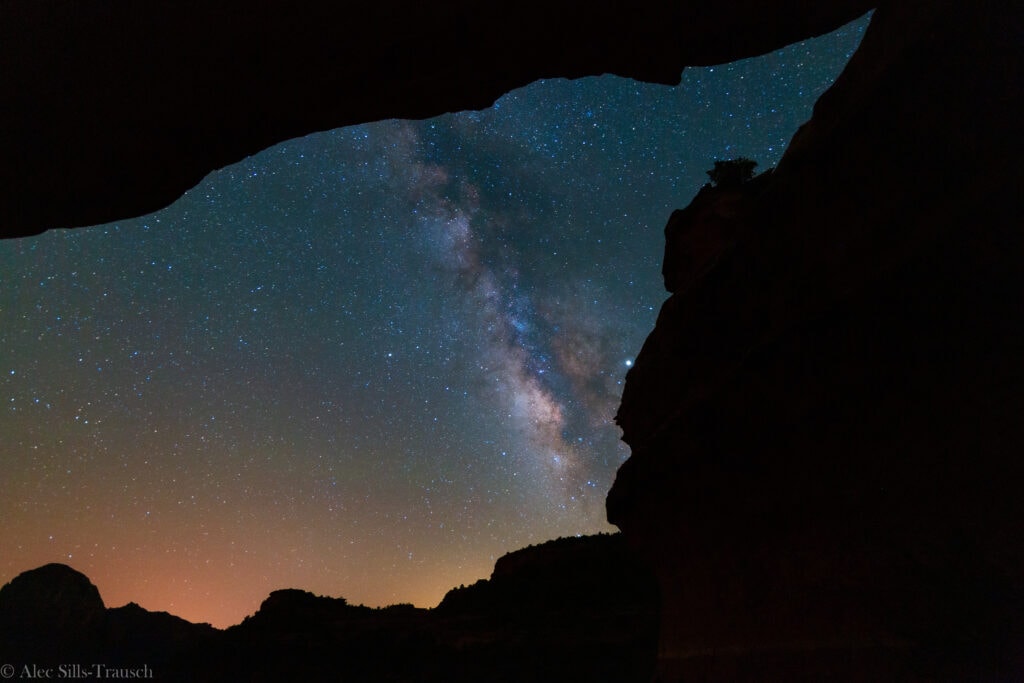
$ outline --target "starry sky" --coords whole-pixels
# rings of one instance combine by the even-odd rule
[[[858,44],[866,23],[863,19],[832,34],[758,59],[686,71],[679,87],[648,85],[614,77],[542,81],[506,95],[490,109],[418,121],[387,121],[330,131],[286,142],[211,175],[166,210],[133,220],[0,243],[0,583],[46,562],[64,562],[91,577],[109,607],[130,602],[224,628],[253,613],[271,590],[295,587],[372,606],[402,603],[433,607],[450,588],[486,577],[502,553],[557,537],[608,531],[603,500],[628,452],[612,420],[627,371],[666,297],[660,277],[664,225],[671,211],[690,202],[715,160],[745,156],[771,167]]]

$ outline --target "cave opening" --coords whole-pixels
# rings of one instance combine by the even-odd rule
[[[664,224],[671,211],[690,202],[714,161],[747,156],[769,169],[856,48],[867,22],[865,18],[828,35],[755,59],[687,71],[674,89],[609,76],[539,82],[506,95],[491,108],[420,121],[385,120],[290,140],[212,174],[167,209],[136,219],[0,242],[0,328],[4,480],[0,485],[2,583],[28,568],[58,560],[79,568],[99,586],[108,605],[130,602],[223,627],[238,622],[275,588],[294,586],[367,604],[437,604],[447,589],[488,575],[498,555],[557,536],[607,532],[604,498],[627,452],[612,421],[624,378],[665,297],[660,274]]]

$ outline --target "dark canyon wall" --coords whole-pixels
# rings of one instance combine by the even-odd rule
[[[520,5],[378,3],[360,12],[318,9],[297,13],[272,3],[126,5],[31,0],[0,5],[0,229],[8,237],[138,215],[165,206],[208,172],[289,137],[357,122],[487,106],[503,92],[542,77],[611,73],[673,84],[686,64],[718,63],[763,52],[831,29],[879,4],[859,52],[795,138],[778,168],[742,184],[707,188],[666,227],[665,281],[671,294],[628,379],[618,419],[632,452],[608,497],[609,517],[657,568],[662,598],[661,680],[1024,680],[1024,496],[1019,495],[1024,470],[1024,276],[1021,228],[1024,9],[1010,1],[803,2],[555,3],[542,14]]]
[[[687,209],[674,213],[666,228],[665,281],[671,295],[628,377],[618,419],[632,451],[608,498],[609,516],[656,564],[663,593],[662,676],[667,680],[1024,680],[1024,500],[1019,491],[1024,473],[1024,287],[1021,208],[1022,25],[1020,8],[1006,3],[901,2],[878,8],[858,52],[793,141],[777,169],[745,183],[704,189]]]

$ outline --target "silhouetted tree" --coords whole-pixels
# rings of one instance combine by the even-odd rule
[[[721,161],[715,161],[713,170],[706,171],[714,186],[724,188],[737,187],[752,179],[757,162],[744,157]]]

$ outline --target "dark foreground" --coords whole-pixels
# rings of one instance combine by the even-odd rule
[[[301,590],[274,591],[253,616],[226,631],[188,622],[166,613],[152,613],[134,604],[106,609],[95,586],[83,574],[55,563],[22,574],[0,590],[0,663],[14,667],[0,672],[16,680],[45,678],[77,680],[146,679],[165,681],[556,681],[561,680],[648,681],[654,670],[657,636],[657,594],[652,577],[632,558],[619,534],[563,539],[511,553],[499,559],[491,579],[451,590],[439,606],[430,610],[401,605],[378,609],[350,605],[342,598],[319,597]]]

